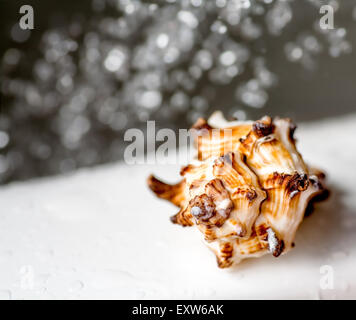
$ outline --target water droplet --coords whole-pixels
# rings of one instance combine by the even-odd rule
[[[218,8],[222,8],[226,6],[226,4],[227,0],[216,0],[216,5]]]
[[[236,61],[236,56],[234,52],[232,51],[224,51],[220,56],[220,63],[225,66],[229,66],[235,63]]]
[[[292,10],[289,4],[285,1],[278,1],[276,2],[275,2],[272,8],[267,12],[266,17],[267,26],[271,34],[277,35],[281,33],[282,29],[289,23],[292,18]]]
[[[156,41],[157,46],[162,49],[167,47],[167,46],[169,42],[169,38],[167,34],[163,33],[161,34],[159,34]]]
[[[288,59],[293,62],[297,61],[301,59],[303,55],[303,50],[298,46],[293,43],[287,43],[285,47],[285,52],[287,56]]]
[[[9,142],[10,138],[9,140],[9,135],[4,131],[0,131],[0,149],[1,149],[5,147],[6,147]]]
[[[265,104],[267,102],[268,96],[267,92],[266,92],[261,88],[260,88],[257,80],[250,80],[245,84],[241,85],[237,90],[236,94],[237,98],[243,102],[247,105],[251,107],[258,108],[262,108]]]
[[[173,46],[168,48],[164,56],[164,59],[165,63],[169,64],[175,62],[178,58],[180,54],[180,51],[175,47]]]
[[[149,109],[153,109],[158,107],[161,103],[162,101],[162,97],[160,92],[158,91],[147,91],[140,93],[138,96],[137,102],[139,106]]]
[[[116,48],[113,48],[108,54],[105,60],[104,61],[104,65],[107,70],[111,72],[115,72],[119,70],[122,66],[126,58],[126,55],[120,49]]]
[[[82,281],[78,280],[74,281],[73,281],[70,286],[69,291],[73,293],[75,293],[81,291],[84,287],[84,283]]]
[[[178,19],[182,22],[184,23],[191,28],[196,28],[198,25],[198,21],[196,17],[192,12],[183,10],[178,12]]]
[[[180,92],[180,91],[176,93],[171,97],[171,104],[174,108],[178,110],[183,111],[189,107],[189,99],[187,95],[183,92]]]
[[[223,34],[227,32],[227,28],[225,24],[218,20],[213,23],[211,27],[211,31],[214,32],[218,33]]]
[[[5,53],[3,59],[4,63],[8,64],[9,65],[16,65],[20,61],[21,55],[20,51],[16,49],[12,48],[9,48]]]
[[[204,70],[208,70],[212,67],[213,61],[212,56],[210,52],[206,50],[201,50],[197,52],[195,59],[196,63]]]

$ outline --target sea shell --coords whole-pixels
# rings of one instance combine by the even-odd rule
[[[206,121],[200,118],[193,127],[198,133],[196,138],[197,158],[181,170],[182,181],[174,185],[167,184],[152,176],[148,177],[148,185],[157,196],[170,201],[181,209],[171,218],[172,222],[185,226],[196,226],[202,233],[207,246],[215,253],[219,267],[224,268],[239,263],[242,259],[261,256],[270,252],[275,258],[287,252],[293,247],[296,232],[305,215],[307,207],[314,201],[324,198],[327,193],[324,183],[325,176],[322,172],[307,167],[295,146],[294,132],[296,127],[289,119],[271,118],[266,116],[257,121],[226,121],[221,112],[216,112]]]

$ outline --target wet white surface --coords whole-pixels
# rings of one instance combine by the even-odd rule
[[[356,298],[356,186],[356,115],[303,125],[297,129],[298,146],[306,161],[327,171],[332,194],[328,201],[317,206],[316,212],[304,221],[298,232],[295,249],[288,254],[277,259],[269,256],[244,262],[232,270],[222,270],[217,268],[214,255],[203,245],[198,234],[194,230],[173,225],[168,218],[176,212],[175,207],[154,197],[145,185],[146,177],[152,172],[168,181],[178,179],[178,166],[171,165],[149,166],[127,166],[122,164],[108,165],[91,169],[81,170],[69,176],[56,177],[11,184],[0,189],[0,299],[115,299],[212,298],[234,299],[239,298],[304,298],[311,299]],[[334,290],[323,290],[320,286],[321,275],[320,268],[326,265],[332,268],[334,276]]]

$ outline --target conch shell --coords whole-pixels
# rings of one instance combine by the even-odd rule
[[[216,112],[206,121],[200,118],[193,127],[199,132],[196,139],[197,149],[197,158],[181,170],[182,181],[174,185],[167,184],[152,176],[148,177],[148,185],[157,196],[170,201],[181,209],[171,218],[172,222],[185,226],[196,226],[204,236],[205,243],[215,253],[219,267],[226,268],[238,263],[243,259],[260,256],[269,253],[276,257],[289,251],[294,245],[294,240],[297,229],[304,217],[307,207],[314,201],[323,198],[327,192],[324,186],[325,175],[319,171],[307,167],[295,146],[294,133],[296,127],[289,119],[271,118],[266,116],[256,122],[226,121],[221,112]]]

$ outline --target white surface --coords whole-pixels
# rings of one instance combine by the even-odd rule
[[[0,188],[0,299],[12,299],[133,298],[153,299],[172,298],[222,298],[227,299],[244,298],[356,298],[356,191],[356,115],[300,126],[297,131],[298,146],[307,161],[326,170],[333,195],[328,201],[319,205],[315,213],[304,221],[297,235],[296,248],[288,254],[277,259],[270,256],[244,262],[232,270],[222,270],[217,268],[214,255],[201,243],[200,235],[192,229],[173,225],[168,218],[176,212],[176,207],[154,197],[145,184],[146,177],[152,172],[166,180],[178,178],[178,166],[127,166],[120,164],[82,170],[72,175],[14,184]],[[319,283],[321,278],[320,267],[324,265],[330,265],[334,271],[334,290],[321,290]]]

